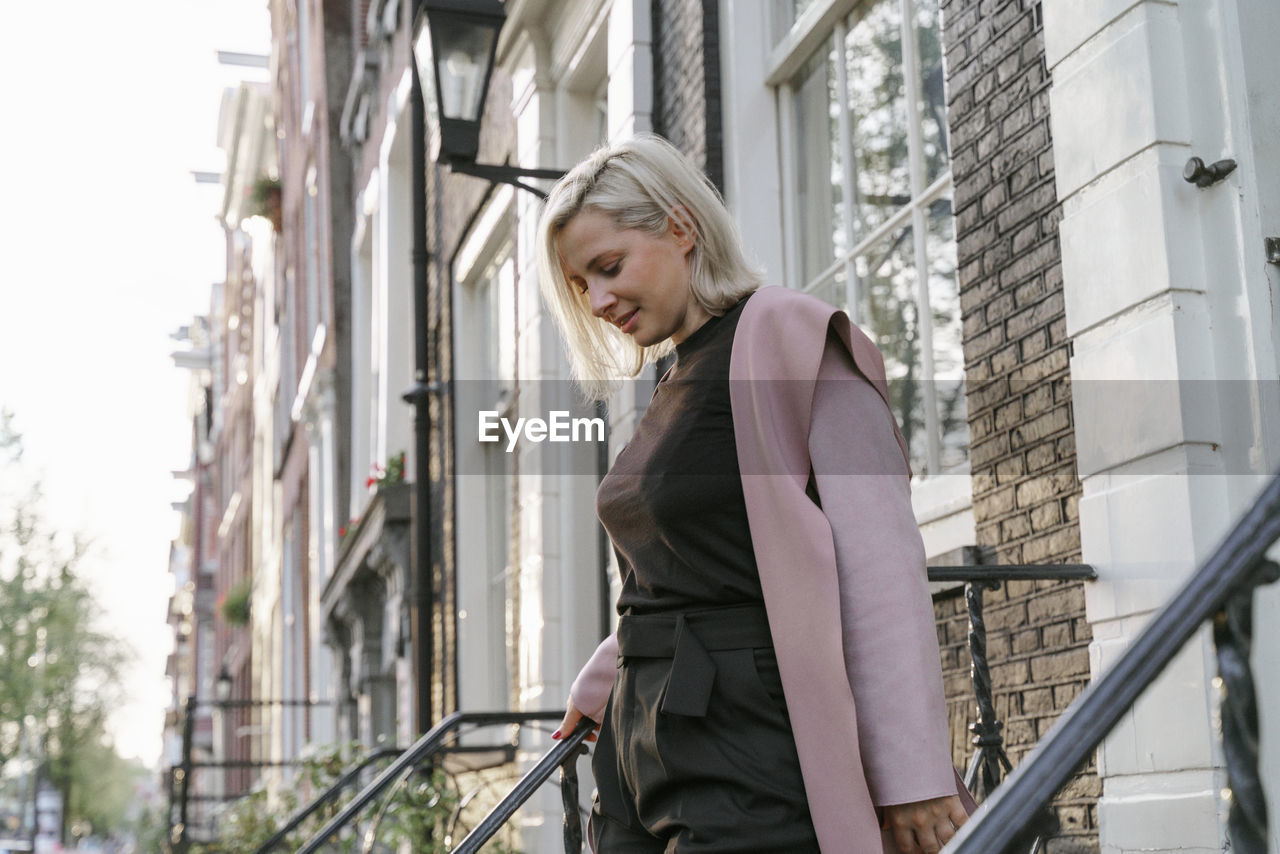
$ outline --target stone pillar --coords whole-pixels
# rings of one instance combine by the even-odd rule
[[[1199,561],[1209,553],[1258,488],[1257,472],[1274,466],[1274,439],[1267,439],[1260,380],[1274,381],[1276,368],[1255,181],[1274,174],[1275,165],[1253,157],[1259,139],[1251,128],[1259,108],[1246,100],[1247,67],[1238,13],[1258,4],[1223,0],[1123,3],[1044,0],[1045,44],[1053,82],[1050,96],[1057,192],[1064,211],[1060,227],[1067,329],[1073,345],[1071,373],[1078,468],[1084,491],[1079,507],[1083,560],[1097,566],[1101,580],[1087,589],[1087,612],[1093,627],[1092,672],[1103,672]],[[1226,844],[1219,747],[1213,725],[1212,647],[1201,632],[1124,718],[1099,750],[1101,849],[1219,853]],[[1202,189],[1182,180],[1182,167],[1193,154],[1208,162],[1234,156],[1242,167],[1224,183]]]

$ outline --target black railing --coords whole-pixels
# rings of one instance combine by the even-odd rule
[[[188,697],[183,706],[183,726],[180,763],[169,769],[169,793],[168,836],[171,848],[177,854],[186,854],[194,840],[208,843],[208,839],[193,839],[192,830],[196,827],[191,820],[191,806],[236,801],[248,794],[244,789],[231,793],[209,794],[192,792],[192,782],[196,773],[205,770],[249,770],[258,771],[268,768],[298,767],[301,763],[298,759],[274,760],[195,760],[194,727],[196,709],[202,707],[225,711],[231,709],[296,708],[313,708],[327,706],[328,701],[305,699],[200,699],[193,695]]]
[[[1078,564],[1043,565],[973,565],[928,567],[929,582],[954,583],[963,582],[969,623],[968,646],[971,659],[971,675],[977,711],[977,720],[969,726],[975,751],[964,776],[965,785],[975,796],[984,797],[992,792],[999,784],[1003,775],[1011,770],[1011,763],[1004,748],[1003,725],[996,715],[987,649],[987,637],[984,613],[984,591],[998,589],[1003,582],[1027,580],[1084,581],[1097,579],[1093,566]]]
[[[422,765],[435,759],[447,750],[454,749],[454,740],[460,728],[466,725],[483,726],[514,725],[560,721],[564,711],[541,711],[534,712],[456,712],[448,716],[406,750],[363,789],[301,847],[296,854],[314,854],[355,820],[368,805],[412,774]],[[576,760],[576,754],[570,755],[562,749],[571,742],[575,749],[590,730],[581,733],[581,737],[560,741],[534,768],[541,769],[549,756],[561,755],[561,763],[567,759]],[[575,807],[574,820],[578,820]]]
[[[261,846],[255,850],[254,854],[265,854],[275,849],[295,830],[305,821],[319,810],[336,799],[341,793],[356,783],[367,768],[378,761],[401,755],[404,749],[393,747],[383,747],[372,752],[348,769],[322,793],[298,811],[271,837]]]
[[[1220,671],[1226,690],[1221,702],[1225,761],[1232,794],[1229,821],[1233,850],[1239,854],[1266,854],[1267,816],[1258,771],[1258,723],[1253,680],[1247,660],[1252,639],[1250,611],[1255,587],[1280,579],[1280,568],[1266,558],[1266,552],[1280,537],[1280,477],[1273,477],[1252,507],[1218,547],[1139,634],[1116,662],[1084,690],[1023,762],[977,811],[946,849],[951,854],[1007,854],[1025,845],[1037,832],[1036,821],[1055,794],[1090,756],[1108,733],[1205,621],[1213,619]]]
[[[583,841],[581,824],[578,813],[578,780],[576,770],[576,759],[583,751],[582,744],[595,727],[594,722],[584,718],[573,733],[557,742],[538,762],[471,832],[451,854],[475,854],[492,837],[550,776],[558,767],[562,773],[561,794],[565,817],[564,841],[566,854],[578,854],[582,851]]]

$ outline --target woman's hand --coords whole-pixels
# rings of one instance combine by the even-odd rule
[[[558,729],[553,733],[552,738],[557,740],[566,735],[573,733],[584,716],[576,707],[571,696],[567,702],[567,710]],[[596,724],[595,731],[586,737],[586,741],[596,741],[599,724]]]
[[[955,834],[957,829],[967,821],[968,816],[957,794],[933,799],[883,807],[884,821],[883,827],[891,831],[894,841],[902,854],[936,854]]]

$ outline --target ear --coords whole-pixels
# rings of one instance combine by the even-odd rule
[[[686,252],[691,251],[696,241],[697,228],[693,218],[685,207],[677,204],[673,209],[673,216],[668,217],[668,228],[669,232],[680,248]]]

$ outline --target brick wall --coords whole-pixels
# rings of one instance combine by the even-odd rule
[[[653,0],[654,68],[654,129],[693,158],[719,189],[724,187],[720,90],[718,5],[716,0]]]
[[[944,36],[971,446],[972,484],[978,545],[988,547],[999,564],[1079,562],[1080,554],[1077,508],[1080,491],[1076,470],[1068,365],[1071,344],[1066,335],[1057,227],[1061,214],[1056,197],[1048,109],[1049,76],[1045,65],[1040,0],[942,0]],[[1082,585],[1056,582],[1011,582],[985,596],[988,644],[996,706],[1010,759],[1016,764],[1088,681],[1090,628],[1085,618]],[[966,726],[972,718],[964,597],[954,596],[937,602],[956,759],[968,753]],[[1054,804],[1062,830],[1048,845],[1049,854],[1098,850],[1096,825],[1099,784],[1090,767],[1066,787]]]

